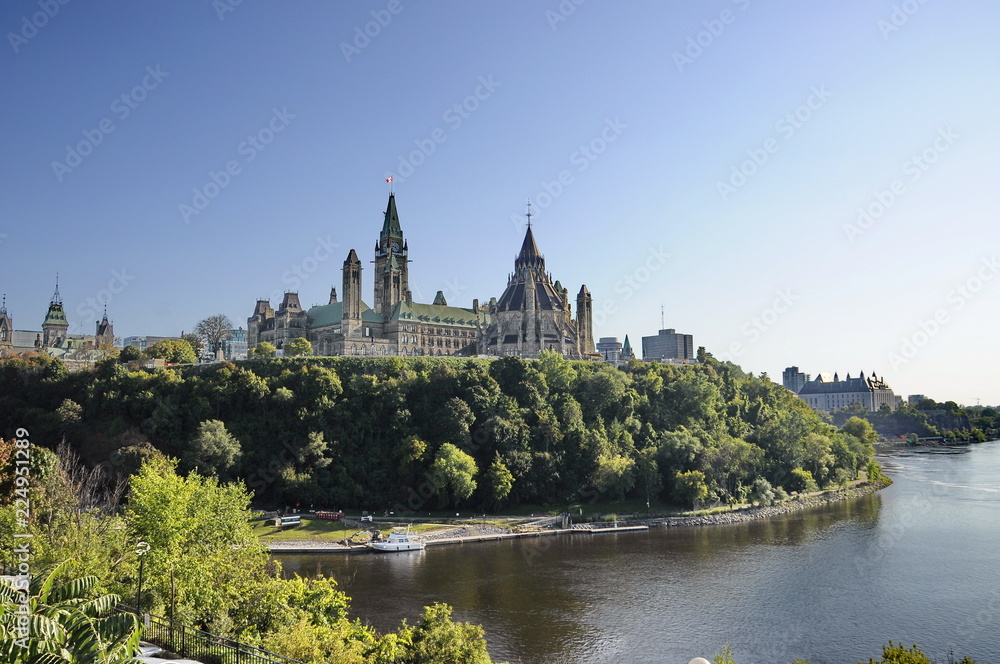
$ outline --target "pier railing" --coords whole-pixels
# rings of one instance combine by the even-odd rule
[[[167,618],[142,612],[140,616],[142,627],[142,638],[172,653],[207,664],[304,664],[299,661],[224,637],[213,634],[171,621]],[[119,610],[136,613],[134,608],[119,603]]]

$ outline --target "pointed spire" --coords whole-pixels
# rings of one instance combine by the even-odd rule
[[[355,264],[360,265],[360,261],[353,247],[349,252],[347,259],[345,261],[345,265],[351,264],[351,265]]]
[[[628,335],[626,334],[622,350],[622,355],[627,355],[632,356],[632,349]]]
[[[535,240],[530,225],[526,232],[517,260],[519,262],[529,262],[542,258]]]
[[[6,301],[6,295],[4,292],[2,301],[2,305],[0,305],[0,314],[7,314]]]
[[[107,310],[107,304],[105,303],[103,308],[104,308],[103,318],[102,322],[106,323],[107,321],[108,323]]]
[[[57,304],[61,305],[62,303],[61,297],[59,292],[58,279],[58,272],[56,278],[55,290],[51,300],[50,301],[50,305]]]
[[[396,237],[402,239],[403,235],[401,230],[395,201],[394,194],[390,194],[385,214],[383,227],[380,233],[380,238],[384,239],[388,237]]]

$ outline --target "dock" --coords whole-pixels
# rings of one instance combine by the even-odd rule
[[[609,527],[585,529],[588,532],[592,534],[610,533],[649,530],[649,525],[634,525],[632,526]]]

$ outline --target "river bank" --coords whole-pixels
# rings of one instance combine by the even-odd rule
[[[647,518],[623,518],[613,523],[585,523],[575,524],[569,528],[507,529],[491,526],[468,525],[425,537],[427,546],[437,546],[571,534],[592,534],[596,532],[626,531],[641,527],[649,528],[724,525],[745,522],[777,516],[871,494],[889,485],[891,481],[873,482],[858,483],[843,488],[794,497],[788,500],[768,506],[744,506],[714,513]],[[268,542],[271,554],[342,553],[367,553],[373,550],[365,545],[344,545],[333,542],[299,541]]]

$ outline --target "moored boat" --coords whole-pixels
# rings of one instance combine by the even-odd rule
[[[386,552],[401,551],[421,550],[425,548],[424,542],[420,538],[412,536],[407,528],[406,532],[396,531],[391,532],[387,540],[371,542],[370,546],[376,551]]]

